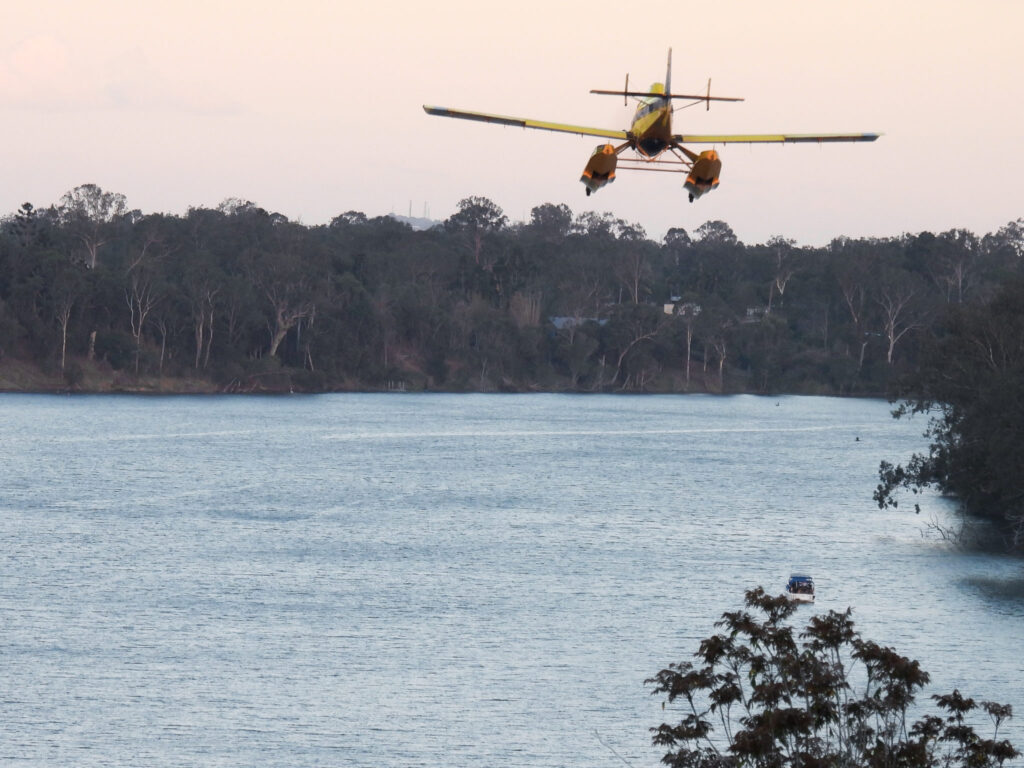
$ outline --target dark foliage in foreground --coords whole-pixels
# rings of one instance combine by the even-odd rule
[[[894,492],[905,487],[916,493],[929,485],[958,498],[967,513],[1005,523],[1015,547],[1024,547],[1024,281],[1016,280],[1005,285],[990,302],[950,307],[923,347],[920,366],[902,377],[900,396],[906,399],[895,412],[896,417],[917,413],[929,414],[930,453],[914,455],[905,466],[882,462],[879,485],[875,497],[881,507],[899,505]]]
[[[724,613],[717,625],[723,631],[702,641],[694,662],[674,663],[647,682],[670,703],[683,706],[680,721],[653,728],[653,744],[668,748],[661,762],[674,768],[785,768],[930,768],[934,766],[960,766],[967,768],[998,766],[1020,754],[1008,741],[998,739],[999,726],[1013,714],[1010,706],[965,698],[959,691],[931,697],[940,712],[908,722],[916,696],[930,680],[918,663],[862,637],[854,630],[850,611],[813,616],[799,637],[787,622],[797,607],[785,597],[770,597],[760,588],[746,592],[746,610]],[[981,737],[970,720],[983,712],[992,725],[992,738]]]

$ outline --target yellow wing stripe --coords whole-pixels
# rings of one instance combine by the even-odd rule
[[[527,119],[486,113],[457,110],[441,107],[424,105],[423,108],[426,113],[431,115],[491,123],[502,125],[567,133],[623,140],[628,138],[627,132]]]
[[[874,133],[831,133],[827,134],[733,134],[711,135],[677,135],[673,137],[677,143],[690,144],[710,143],[714,144],[737,143],[816,143],[839,142],[867,142],[874,141],[882,134]]]

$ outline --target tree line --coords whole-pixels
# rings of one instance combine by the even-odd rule
[[[188,380],[197,388],[222,391],[383,389],[504,391],[761,392],[880,394],[920,363],[924,343],[950,307],[984,303],[1013,275],[1020,275],[1024,245],[1024,219],[981,237],[964,230],[880,238],[836,238],[825,247],[802,247],[780,235],[754,246],[741,243],[726,222],[710,221],[692,232],[675,227],[658,243],[639,226],[605,214],[575,214],[565,205],[539,204],[524,223],[513,223],[487,198],[466,198],[451,217],[432,229],[419,232],[391,217],[369,218],[360,212],[344,212],[325,225],[308,226],[236,198],[179,216],[130,210],[124,197],[89,184],[74,188],[48,209],[25,205],[4,220],[0,240],[0,363],[17,361],[34,366],[57,388],[90,389],[105,377],[121,388],[161,388],[161,382]]]

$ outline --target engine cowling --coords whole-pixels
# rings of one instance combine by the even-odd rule
[[[689,198],[691,202],[708,192],[718,187],[720,181],[719,177],[722,165],[720,158],[715,150],[707,150],[700,153],[694,162],[684,184],[684,188],[689,192]]]
[[[611,143],[597,146],[587,163],[580,180],[586,186],[586,192],[588,196],[608,183],[614,181],[618,157]]]

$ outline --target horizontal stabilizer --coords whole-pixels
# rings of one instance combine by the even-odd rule
[[[665,99],[681,99],[699,101],[714,101],[735,102],[744,101],[744,98],[730,97],[722,97],[702,95],[676,94],[668,94],[646,91],[625,91],[592,89],[589,93],[604,95],[613,95],[635,97],[653,97]]]

